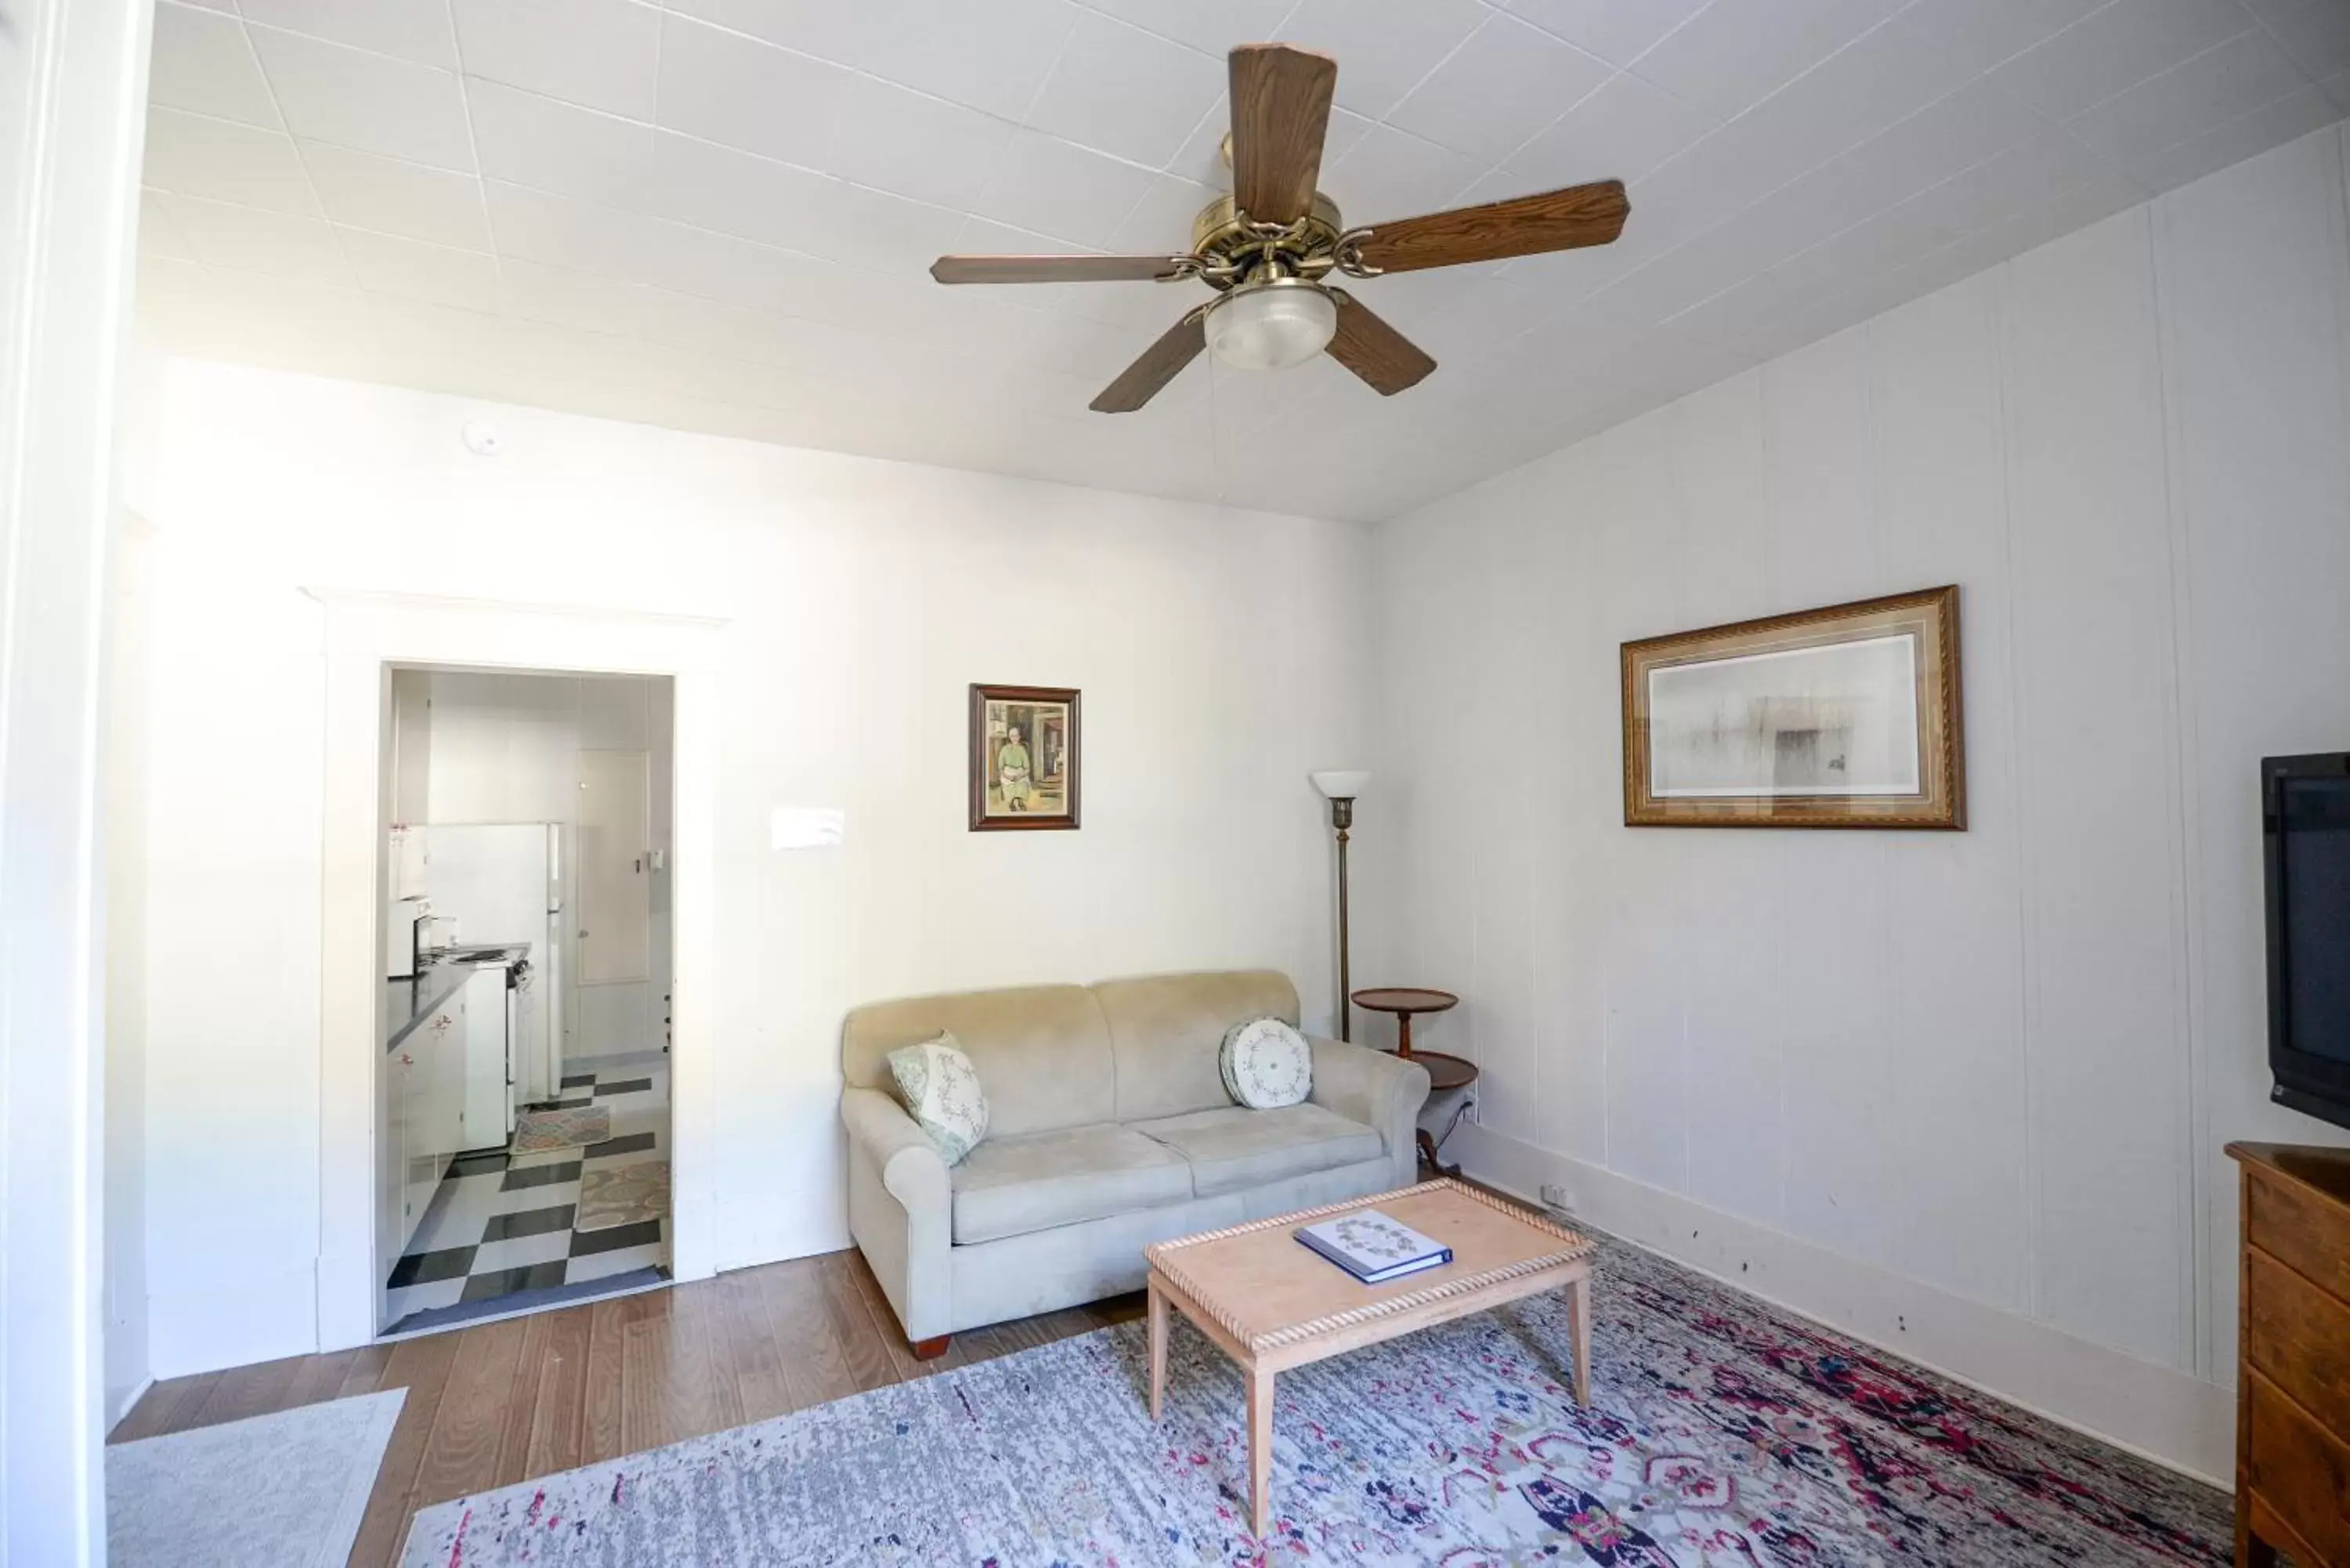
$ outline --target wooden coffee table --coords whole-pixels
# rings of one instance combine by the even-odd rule
[[[1587,1402],[1590,1340],[1589,1262],[1595,1243],[1518,1206],[1449,1179],[1148,1246],[1151,1417],[1161,1417],[1170,1307],[1182,1313],[1240,1366],[1247,1381],[1252,1529],[1261,1538],[1268,1525],[1274,1376],[1278,1372],[1552,1289],[1570,1291],[1574,1397]],[[1453,1262],[1381,1286],[1366,1286],[1293,1238],[1302,1223],[1372,1208],[1451,1247]]]

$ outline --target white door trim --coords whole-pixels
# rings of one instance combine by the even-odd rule
[[[391,663],[593,673],[667,675],[674,680],[674,1016],[671,1073],[673,1191],[671,1272],[681,1281],[714,1272],[715,836],[719,751],[717,684],[722,619],[592,607],[446,598],[313,587],[304,590],[325,607],[326,758],[322,883],[320,1228],[317,1287],[319,1349],[331,1352],[376,1339],[378,1283],[392,1260],[375,1259],[376,1095],[382,990],[384,854],[379,815],[390,762],[384,699]]]
[[[0,977],[0,1563],[82,1564],[103,1562],[104,1255],[103,829],[101,771],[119,393],[129,335],[151,5],[149,0],[21,0],[0,14],[0,943],[8,971]],[[122,1332],[143,1332],[144,1314],[133,1312]]]

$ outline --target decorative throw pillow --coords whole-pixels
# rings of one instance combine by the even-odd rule
[[[1219,1053],[1222,1081],[1232,1100],[1246,1107],[1266,1109],[1295,1105],[1308,1098],[1312,1085],[1311,1049],[1305,1038],[1297,1030],[1278,1018],[1265,1017],[1233,1025],[1225,1034]]]
[[[932,1141],[949,1166],[958,1164],[986,1135],[990,1113],[973,1065],[951,1033],[943,1032],[935,1038],[891,1052],[887,1059],[902,1100],[912,1117]]]

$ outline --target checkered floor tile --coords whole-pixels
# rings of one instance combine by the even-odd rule
[[[492,1300],[521,1292],[594,1281],[668,1264],[667,1218],[586,1232],[573,1229],[582,1178],[588,1168],[622,1167],[667,1158],[670,1135],[667,1058],[654,1053],[571,1066],[552,1106],[598,1105],[611,1110],[611,1137],[587,1147],[513,1156],[503,1150],[461,1157],[451,1167],[388,1282],[388,1317],[395,1333],[411,1314]]]

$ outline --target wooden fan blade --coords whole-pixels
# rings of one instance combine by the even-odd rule
[[[1326,56],[1281,44],[1238,46],[1228,57],[1235,204],[1253,221],[1287,224],[1308,212],[1316,188],[1332,103],[1337,62]]]
[[[1365,265],[1390,273],[1494,260],[1609,244],[1617,238],[1630,210],[1622,182],[1611,180],[1548,192],[1372,225],[1358,252]]]
[[[1334,288],[1330,291],[1339,303],[1336,331],[1326,351],[1384,397],[1413,387],[1436,368],[1436,361],[1347,292]]]
[[[1191,313],[1155,342],[1090,403],[1092,410],[1108,413],[1136,411],[1142,408],[1205,348],[1203,312]]]
[[[1008,284],[1070,282],[1151,281],[1175,277],[1188,257],[1162,256],[1051,255],[948,255],[940,257],[930,269],[934,279],[942,284]]]

